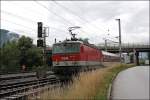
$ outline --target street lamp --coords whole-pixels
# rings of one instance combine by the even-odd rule
[[[120,19],[115,19],[118,21],[119,31],[119,50],[120,58],[120,62],[122,62],[121,57],[121,24]]]

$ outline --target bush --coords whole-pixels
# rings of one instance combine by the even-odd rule
[[[42,49],[38,48],[34,45],[33,46],[32,39],[28,37],[23,36],[17,41],[13,41],[6,43],[0,50],[1,50],[0,53],[1,51],[0,59],[1,57],[0,63],[1,67],[0,65],[0,74],[9,73],[15,73],[20,72],[22,71],[22,67],[20,66],[24,65],[26,66],[25,72],[26,71],[31,71],[33,70],[33,66],[42,66],[43,64],[42,58],[43,54],[42,53]]]

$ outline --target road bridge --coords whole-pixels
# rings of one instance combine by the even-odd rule
[[[150,65],[150,45],[148,44],[122,44],[121,49],[122,47],[122,52],[124,52],[128,53],[133,52],[134,54],[135,62],[138,66],[139,64],[139,52],[148,52],[149,62]],[[106,45],[102,44],[98,46],[99,49],[108,51],[109,52],[115,53],[119,53],[119,46],[117,45],[107,45],[107,48]]]
[[[121,49],[122,47],[122,52],[133,52],[135,50],[141,52],[146,52],[150,51],[150,45],[148,44],[122,44]],[[117,45],[108,45],[107,47],[103,44],[101,44],[97,47],[102,50],[107,50],[108,52],[117,53],[119,52],[119,46]]]

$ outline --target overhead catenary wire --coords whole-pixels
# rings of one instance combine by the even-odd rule
[[[2,13],[4,13],[8,15],[16,17],[24,21],[26,20],[27,21],[31,23],[38,23],[36,21],[29,19],[25,17],[20,16],[16,14],[15,14],[5,11],[2,10]],[[56,28],[55,27],[49,26],[51,28],[55,30],[66,32],[64,30]],[[17,25],[20,25],[27,28],[27,26],[26,26],[12,22],[13,21],[9,21],[5,19],[7,21]],[[3,18],[3,20],[4,20],[4,19]],[[29,27],[28,26],[28,28],[29,28]],[[30,29],[31,29],[31,28],[30,27]],[[33,31],[33,28],[32,29]]]
[[[24,19],[28,21],[28,22],[32,22],[37,23],[37,21],[32,20],[28,18],[23,17],[16,14],[11,13],[6,11],[2,11],[2,13],[6,13],[5,14],[17,17],[20,19],[23,19],[24,21]],[[57,28],[50,26],[48,26],[56,29],[59,29]],[[41,12],[37,12],[41,14],[38,15],[42,15]],[[22,9],[23,7],[26,11],[27,9],[26,10],[23,6]],[[34,13],[33,9],[32,12],[33,13]],[[62,24],[65,25],[67,24]],[[11,3],[13,3],[12,1]],[[39,5],[38,4],[38,6],[39,6]],[[17,7],[18,7],[18,6],[17,5]],[[37,14],[37,13],[36,12],[36,14]],[[44,21],[44,23],[45,23],[45,22]]]
[[[53,4],[54,3],[58,6],[64,9],[66,10],[64,11],[67,11],[72,14],[76,16],[82,20],[83,22],[83,19],[79,16],[77,15],[73,12],[67,8],[61,5],[54,0],[53,0]]]
[[[35,21],[31,19],[15,14],[6,11],[2,11],[2,13],[8,14],[7,15],[14,16],[22,20],[25,21],[25,20],[32,23],[38,23]],[[29,28],[29,27],[11,21],[9,21],[10,23],[18,25],[18,26],[22,26],[22,27]],[[67,31],[61,30],[61,29],[55,28],[50,26],[50,28],[55,29],[55,30],[59,30],[60,31],[66,32]],[[63,18],[62,16],[59,16],[60,18],[63,18],[63,20],[67,21],[68,23],[73,24],[73,23],[65,19],[65,18]],[[36,31],[33,28],[32,29],[30,28],[33,31],[33,30]],[[55,15],[58,16],[55,12]],[[80,31],[85,32],[83,30]],[[43,5],[44,8],[44,5]],[[46,8],[48,9],[47,7]],[[8,22],[8,19],[7,22]],[[49,11],[49,10],[48,10]],[[54,13],[53,14],[54,14]],[[66,25],[66,24],[65,24]]]
[[[16,31],[20,31],[24,33],[31,33],[31,32],[36,34],[36,30],[32,29],[34,28],[27,27],[27,26],[16,23],[5,19],[0,19],[10,23],[24,28],[29,29],[24,31],[20,30],[16,30]],[[34,36],[30,35],[30,37],[35,38],[36,38],[34,34]],[[64,30],[59,30],[62,32]],[[30,30],[30,31],[29,32],[29,30]]]
[[[89,21],[76,14],[76,13],[72,11],[68,8],[62,5],[54,0],[52,0],[55,4],[61,7],[72,14],[76,16],[86,23],[89,23]],[[96,26],[91,23],[91,25],[89,26],[91,26],[99,31],[99,27]],[[103,29],[102,28],[102,30],[103,30]]]
[[[6,19],[0,19],[3,20],[16,25],[19,26],[23,27],[27,29],[29,29],[35,32],[35,34],[37,30],[33,28],[20,24],[16,23],[17,22],[10,21]],[[62,32],[66,32],[63,30],[52,27],[49,28]]]
[[[11,13],[12,12],[3,11],[2,9],[2,13],[4,13],[11,16],[14,16],[24,21],[25,20],[31,23],[37,23],[37,22],[33,20],[19,15]],[[39,4],[37,5],[39,5],[43,7],[48,10],[48,11],[53,13],[55,16],[59,16],[59,18],[63,18],[63,22],[65,20],[66,21],[68,21],[66,22],[73,25],[74,24],[64,18],[58,15],[54,12],[50,11],[49,8],[48,8],[44,5],[40,3],[37,1],[35,2]],[[56,28],[51,26],[49,26],[50,28],[60,31],[67,32],[61,29]],[[62,24],[67,25],[65,23]],[[82,32],[84,32],[83,29]]]
[[[22,31],[23,33],[31,33],[31,32],[36,33],[34,29],[26,26],[28,26],[22,25],[5,19],[0,19],[5,21],[9,23],[28,29],[28,30],[25,30],[25,32],[21,30],[17,30],[17,31]],[[31,37],[33,37],[32,35]],[[27,32],[28,31],[28,32]],[[30,32],[29,32],[30,31]]]
[[[15,14],[5,11],[1,10],[1,12],[11,16],[14,16],[22,20],[26,20],[26,21],[34,23],[35,21],[32,20],[28,18],[26,18],[22,16]]]
[[[16,23],[12,21],[10,21],[6,19],[0,19],[3,20],[16,25],[19,26],[23,27],[27,29],[29,29],[33,31],[36,31],[32,28],[21,24]]]
[[[81,21],[85,23],[82,24],[86,24],[90,22],[89,21],[80,16],[65,6],[62,5],[54,0],[51,0],[54,2],[52,3],[56,3],[54,4],[60,7],[69,13],[75,16],[81,20]],[[102,29],[103,31],[105,30],[96,26],[92,23],[91,23],[88,25],[94,29],[97,29],[95,30],[94,31],[94,32],[99,33]],[[89,29],[88,28],[88,30],[89,30]],[[90,30],[91,30],[91,29],[90,28]],[[101,30],[100,31],[100,29],[101,29]],[[97,31],[96,32],[96,30],[97,30]],[[85,33],[86,33],[86,32],[85,31]]]
[[[32,11],[32,13],[33,13],[37,14],[37,13],[34,12],[36,11],[34,10],[31,10],[30,8],[30,13]],[[38,14],[38,15],[42,15],[42,16],[44,15],[40,12],[38,12]],[[27,11],[29,10],[21,6],[21,8],[24,8],[24,10],[28,10]],[[50,26],[49,27],[55,28],[53,29],[58,29],[58,28]],[[43,21],[44,23],[49,24],[47,22]],[[62,25],[66,25],[66,23],[64,24],[63,22]],[[14,16],[17,14],[12,14],[10,15],[14,15]],[[23,17],[21,16],[16,16],[17,17]],[[31,20],[36,23],[38,22]],[[15,4],[13,2],[10,3]],[[25,17],[22,19],[26,19]],[[59,21],[58,21],[59,23],[61,22]],[[57,20],[52,20],[55,21]],[[41,17],[40,19],[42,19]],[[34,1],[33,0],[33,2],[34,2]],[[38,4],[38,6],[39,6],[39,5]],[[18,7],[18,6],[17,5],[17,7]],[[44,7],[44,9],[45,9],[45,8]],[[10,13],[10,12],[9,11],[9,13]],[[37,16],[36,15],[36,17],[37,17]],[[29,19],[27,19],[27,20],[28,20]]]
[[[34,0],[36,4],[37,4],[46,9],[48,9],[46,10],[58,17],[62,19],[72,25],[73,25],[73,23],[67,20],[63,17],[54,12],[44,5],[40,3],[36,0]]]
[[[70,24],[74,26],[74,24],[68,20],[54,12],[44,5],[40,3],[36,0],[34,0],[37,4],[48,10],[49,12],[62,19]],[[85,31],[81,30],[81,31],[85,33]],[[64,25],[66,25],[65,23]]]

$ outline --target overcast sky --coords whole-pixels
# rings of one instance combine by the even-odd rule
[[[75,26],[80,26],[81,28],[75,31],[77,33],[77,37],[88,38],[89,38],[90,43],[98,44],[104,42],[103,38],[108,38],[114,41],[119,41],[114,37],[118,36],[118,22],[114,19],[119,18],[121,19],[122,38],[122,42],[125,43],[149,43],[149,1],[1,1],[1,28],[16,32],[22,35],[30,36],[34,41],[34,43],[36,43],[37,37],[37,22],[42,21],[45,27],[46,26],[50,27],[49,36],[46,43],[50,45],[54,43],[54,39],[57,38],[57,40],[63,40],[67,38],[70,38],[70,34],[68,32],[68,27]]]

